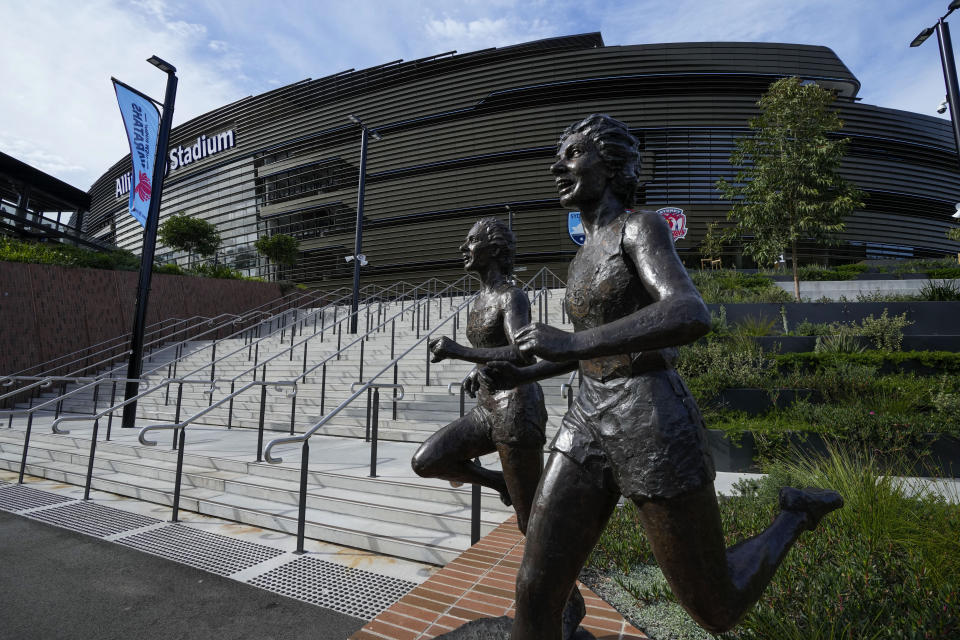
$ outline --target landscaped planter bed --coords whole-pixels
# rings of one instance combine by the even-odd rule
[[[733,388],[722,390],[715,400],[721,404],[727,409],[735,411],[742,411],[750,415],[761,415],[774,408],[783,409],[799,400],[805,400],[811,402],[821,402],[823,398],[819,391],[812,389],[781,389],[774,391],[756,388]]]
[[[725,431],[712,429],[708,431],[711,455],[712,454],[717,472],[759,472],[757,438],[754,433],[746,431],[730,437]],[[919,477],[937,477],[960,478],[960,440],[951,436],[936,434],[925,434],[929,455],[917,460],[909,472]],[[818,433],[803,433],[795,432],[787,435],[786,445],[807,456],[828,456],[828,447],[822,435]],[[919,458],[919,451],[912,457]],[[906,452],[906,458],[910,460],[910,454]]]
[[[791,336],[781,335],[779,336],[763,336],[754,338],[764,351],[779,353],[792,353],[813,352],[816,346],[816,336]],[[960,351],[960,335],[904,335],[901,349],[904,351]],[[865,349],[874,349],[874,343],[870,338],[863,336],[852,337],[859,346]]]
[[[904,335],[934,335],[955,336],[960,334],[960,302],[923,302],[839,302],[817,303],[759,303],[711,304],[707,305],[713,315],[719,315],[722,305],[729,326],[749,321],[756,321],[772,324],[773,330],[782,332],[783,324],[782,308],[786,316],[788,330],[793,330],[803,321],[818,324],[838,322],[861,324],[863,319],[871,315],[878,319],[886,309],[888,316],[898,316],[906,312],[906,318],[914,323],[904,328]]]

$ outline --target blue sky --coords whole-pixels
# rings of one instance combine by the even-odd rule
[[[862,82],[861,97],[865,103],[935,115],[944,87],[935,37],[917,49],[907,47],[915,35],[945,12],[948,0],[508,0],[301,0],[287,2],[283,0],[144,0],[136,3],[101,0],[0,0],[0,24],[5,25],[0,57],[4,89],[0,95],[0,150],[84,189],[128,151],[109,76],[115,76],[161,100],[165,75],[143,61],[154,53],[176,65],[180,79],[174,125],[232,101],[310,77],[317,78],[351,68],[360,69],[398,59],[412,59],[454,50],[462,52],[562,35],[600,31],[607,45],[695,41],[759,41],[813,44],[831,47]]]

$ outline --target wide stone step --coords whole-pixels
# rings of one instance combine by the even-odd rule
[[[469,544],[469,498],[464,491],[441,490],[437,488],[311,472],[308,486],[307,535],[322,540],[428,562],[443,563]],[[281,531],[295,532],[299,473],[298,469],[253,463],[245,465],[186,454],[181,504],[181,508]],[[99,445],[92,487],[162,504],[172,504],[174,453],[156,448],[132,447],[110,442]],[[32,439],[27,473],[62,482],[81,484],[85,481],[88,442],[79,437],[39,434]],[[22,449],[15,430],[0,435],[0,467],[17,470]],[[482,511],[482,530],[488,531],[506,516],[500,509]],[[135,449],[137,454],[149,453],[148,457],[121,455]],[[430,497],[443,497],[442,501],[428,501]]]

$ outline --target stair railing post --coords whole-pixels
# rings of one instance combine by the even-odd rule
[[[325,394],[326,386],[327,370],[327,366],[326,361],[322,366],[321,398],[320,411],[321,416],[325,415]]]
[[[257,453],[256,462],[262,462],[263,439],[264,433],[265,409],[267,386],[265,380],[264,380],[261,387],[261,396],[259,418],[258,432]]]
[[[365,440],[366,442],[370,442],[371,432],[371,397],[372,389],[367,387],[367,396],[366,417]]]
[[[360,357],[358,378],[358,382],[363,382],[363,373],[365,353],[365,340],[360,340]]]
[[[108,414],[107,428],[105,440],[110,442],[112,429],[113,413],[112,409]],[[115,401],[117,383],[115,379],[112,384],[110,400],[110,407],[113,408]],[[167,393],[169,393],[169,383],[167,383]]]
[[[178,522],[178,517],[179,505],[182,481],[182,474],[185,439],[185,428],[180,427],[179,443],[176,470],[174,494],[171,522]]]
[[[373,478],[377,478],[377,452],[378,432],[379,410],[379,388],[375,388],[373,392],[372,440],[371,447],[370,472],[369,477]]]
[[[305,521],[306,513],[307,485],[309,458],[309,443],[307,438],[303,444],[301,459],[300,493],[299,497],[297,535],[297,547],[294,553],[299,554],[304,554]]]
[[[98,419],[94,421],[92,432],[85,486],[83,501],[89,500],[95,456],[97,441],[99,423]]]
[[[28,417],[27,425],[24,440],[21,463],[19,473],[18,484],[23,484],[23,481],[28,452],[30,438],[32,429],[32,425],[34,414],[32,411]]]
[[[232,430],[232,422],[234,403],[234,398],[235,386],[236,382],[234,379],[231,383],[230,394],[231,396],[229,401],[228,410],[228,421],[227,428]]]
[[[180,420],[182,402],[183,386],[183,381],[179,382],[177,397],[175,412],[175,418],[174,422],[179,424]]]
[[[294,394],[291,399],[291,409],[290,424],[290,428],[289,432],[291,436],[295,434],[294,427],[295,423],[296,407],[297,396],[298,395]]]
[[[391,323],[391,339],[390,358],[392,362],[395,358],[395,318]],[[397,404],[396,400],[397,394],[397,387],[395,386],[392,393],[393,398],[392,407],[392,419],[397,420]],[[397,386],[398,380],[398,364],[395,363],[393,369],[393,384]]]
[[[216,368],[215,360],[216,354],[217,344],[215,341],[212,346],[211,361],[211,365],[210,380],[212,384],[215,378],[215,366]],[[212,401],[212,392],[211,394],[211,403]]]

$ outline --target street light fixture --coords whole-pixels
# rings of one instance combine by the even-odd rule
[[[911,48],[922,45],[935,31],[938,39],[942,67],[947,91],[946,102],[949,108],[959,162],[960,160],[960,122],[957,111],[960,110],[960,92],[958,92],[958,83],[953,51],[948,24],[944,21],[952,12],[960,7],[960,0],[953,0],[949,3],[947,13],[940,17],[935,25],[924,29],[918,34],[910,44]],[[938,107],[938,113],[943,113]]]
[[[170,74],[176,73],[176,68],[171,64],[163,60],[157,56],[153,55],[146,61],[148,62],[164,72]]]
[[[360,268],[368,263],[362,252],[362,235],[367,147],[369,137],[378,142],[381,136],[374,130],[367,127],[359,118],[352,114],[348,114],[347,119],[361,128],[361,150],[359,172],[357,207],[355,237],[355,245],[353,255],[346,258],[347,263],[353,261],[354,267],[350,327],[350,333],[357,334],[359,297]]]

